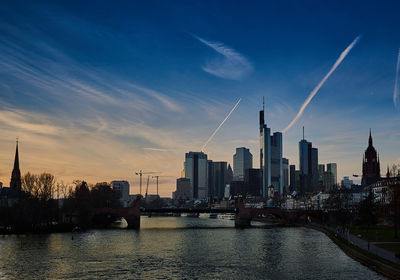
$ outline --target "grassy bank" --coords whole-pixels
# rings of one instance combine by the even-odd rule
[[[332,232],[326,229],[314,226],[309,225],[305,225],[306,227],[314,229],[323,232],[349,256],[358,261],[364,265],[392,279],[400,279],[400,265],[391,262],[387,260],[375,255],[368,252],[356,246],[349,243],[344,239],[336,235]]]

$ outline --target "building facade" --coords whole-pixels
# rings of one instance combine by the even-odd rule
[[[186,178],[178,178],[176,182],[176,190],[177,191],[173,192],[172,196],[175,201],[186,201],[191,199],[190,179]]]
[[[241,148],[236,148],[236,152],[233,156],[233,174],[234,178],[233,179],[237,181],[242,181],[244,180],[245,170],[253,167],[253,157],[251,153],[250,154],[250,150],[244,147],[239,147]]]
[[[289,189],[291,193],[292,192],[296,190],[296,170],[295,165],[290,165],[290,185]]]
[[[317,192],[318,187],[319,172],[318,167],[318,149],[312,147],[312,143],[305,140],[303,134],[303,139],[299,143],[299,156],[300,186],[297,187],[300,193],[301,194]]]
[[[190,152],[185,154],[185,164],[184,162],[185,170],[185,178],[190,179],[191,199],[206,199],[208,196],[208,168],[207,155],[202,152]]]
[[[289,160],[287,158],[283,158],[282,160],[283,176],[283,194],[285,194],[289,193]]]
[[[271,142],[270,140],[271,146],[271,185],[273,186],[275,193],[276,191],[280,194],[283,194],[283,188],[284,182],[283,174],[282,141],[282,133],[278,132],[275,132],[271,137]]]
[[[220,200],[224,198],[225,189],[226,185],[230,184],[231,180],[228,170],[229,170],[227,162],[218,162],[208,161],[209,166],[208,167],[208,178],[209,186],[208,184],[209,196],[212,199],[216,199]]]
[[[111,183],[112,189],[119,192],[121,196],[120,197],[120,201],[123,207],[128,207],[128,206],[130,199],[130,186],[128,181],[112,181]]]

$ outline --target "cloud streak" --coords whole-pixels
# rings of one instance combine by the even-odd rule
[[[395,108],[399,109],[399,104],[398,106],[399,98],[399,87],[398,82],[399,78],[400,64],[400,48],[399,50],[397,62],[396,69],[396,73],[394,89],[393,97],[393,101]]]
[[[324,84],[326,81],[332,74],[341,63],[355,45],[356,45],[360,38],[360,36],[357,36],[353,41],[341,54],[334,64],[330,70],[313,90],[309,95],[301,107],[299,111],[295,117],[283,131],[283,133],[287,132],[296,122],[302,115],[305,109],[319,90]]]
[[[251,73],[253,68],[251,63],[242,55],[233,49],[227,46],[220,42],[211,42],[197,36],[193,35],[192,36],[207,46],[214,50],[222,56],[209,61],[206,65],[202,67],[204,71],[215,76],[226,79],[239,80]]]

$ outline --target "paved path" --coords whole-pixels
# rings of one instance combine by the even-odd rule
[[[335,228],[327,226],[314,223],[310,223],[310,224],[320,228],[324,228],[331,231],[345,239],[350,243],[369,252],[394,263],[400,264],[400,258],[396,257],[396,253],[379,247],[373,243],[383,243],[381,242],[369,242],[362,239],[352,234],[348,230],[344,230],[340,228]]]

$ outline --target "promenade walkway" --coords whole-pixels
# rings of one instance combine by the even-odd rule
[[[379,247],[374,244],[375,242],[369,242],[362,239],[352,234],[346,228],[345,230],[315,223],[309,223],[313,226],[326,229],[334,233],[342,238],[346,240],[351,244],[356,246],[364,250],[376,255],[393,263],[400,264],[400,258],[396,257],[396,253]]]

